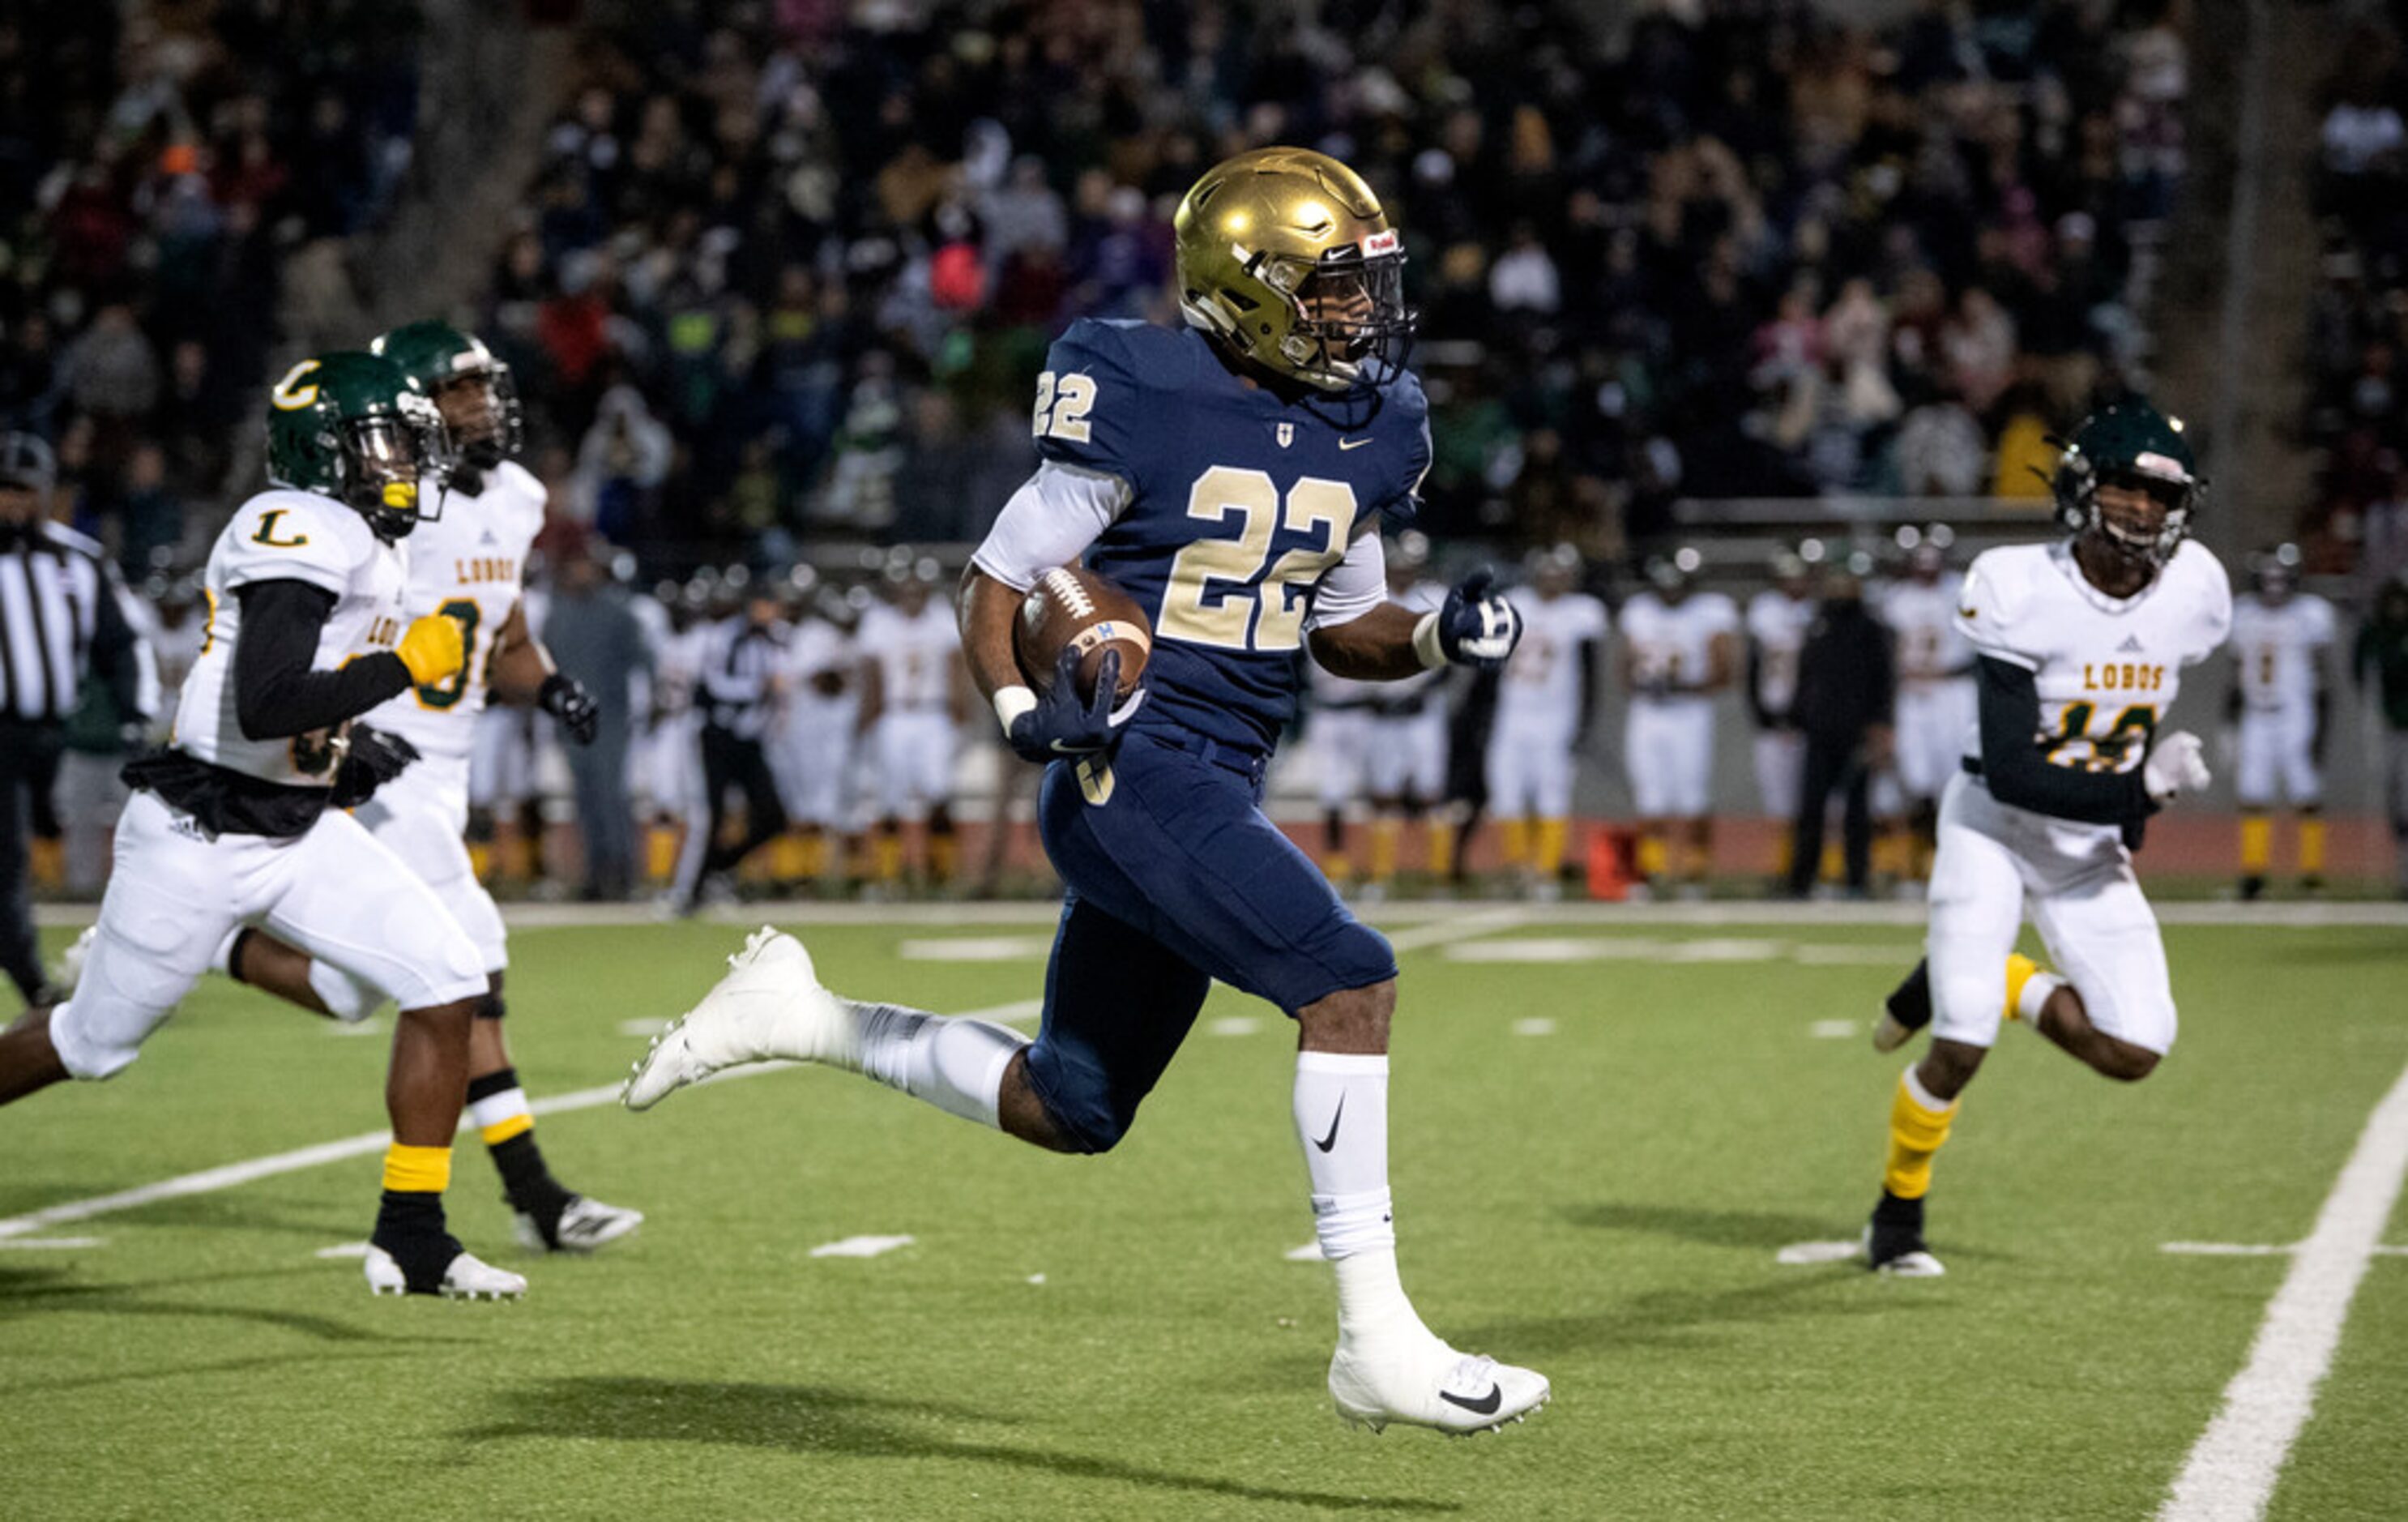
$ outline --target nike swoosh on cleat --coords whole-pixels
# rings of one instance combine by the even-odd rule
[[[1492,1384],[1491,1389],[1481,1400],[1473,1400],[1440,1391],[1440,1399],[1475,1414],[1484,1415],[1494,1414],[1501,1407],[1501,1386]]]
[[[1315,1142],[1314,1144],[1324,1155],[1331,1151],[1341,1121],[1345,1096],[1341,1094],[1340,1099],[1334,1114],[1332,1124],[1326,1137]]]

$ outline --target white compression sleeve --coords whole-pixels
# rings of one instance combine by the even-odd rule
[[[1076,563],[1125,509],[1131,497],[1129,486],[1118,477],[1048,460],[1010,496],[971,560],[980,570],[1015,591],[1025,592],[1045,570]]]
[[[1323,576],[1316,588],[1312,609],[1305,625],[1308,629],[1333,627],[1359,618],[1387,599],[1387,586],[1383,543],[1376,529],[1360,534],[1349,546],[1343,558]]]

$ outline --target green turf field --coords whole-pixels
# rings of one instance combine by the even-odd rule
[[[1099,1160],[1046,1157],[846,1075],[790,1070],[681,1094],[640,1118],[603,1103],[547,1116],[538,1133],[566,1184],[651,1213],[641,1235],[590,1260],[529,1262],[514,1249],[481,1149],[460,1148],[452,1219],[470,1247],[531,1274],[530,1298],[504,1306],[371,1299],[353,1261],[317,1255],[366,1235],[378,1184],[376,1151],[0,1241],[0,1514],[11,1517],[1266,1517],[1335,1512],[1476,1517],[2137,1518],[2152,1514],[2245,1358],[2287,1257],[2167,1255],[2164,1242],[2286,1245],[2307,1235],[2370,1113],[2408,1063],[2408,934],[2397,927],[2169,928],[2185,1039],[2157,1078],[2120,1089],[2010,1029],[1939,1160],[1931,1234],[1949,1278],[1893,1283],[1844,1265],[1781,1266],[1783,1246],[1854,1235],[1873,1198],[1897,1061],[1869,1051],[1864,1018],[1919,940],[1907,924],[1736,926],[1487,918],[1407,954],[1393,1093],[1394,1170],[1406,1284],[1441,1335],[1549,1373],[1556,1401],[1528,1424],[1469,1442],[1347,1430],[1321,1388],[1334,1322],[1326,1267],[1284,1256],[1312,1237],[1288,1102],[1293,1035],[1273,1011],[1223,991],[1121,1151]],[[0,1215],[11,1216],[380,1128],[383,1047],[213,982],[118,1082],[49,1091],[1,1116]],[[620,1026],[681,1009],[741,938],[729,925],[524,929],[513,939],[512,1024],[522,1073],[539,1098],[614,1083],[643,1043]],[[2408,1514],[2408,1256],[2373,1258],[2270,1515],[2315,1520]],[[1025,1000],[1039,991],[1043,924],[818,926],[807,936],[834,986],[957,1012]],[[904,941],[999,938],[989,962],[904,957]],[[811,1247],[863,1234],[914,1238],[883,1256],[812,1258]]]

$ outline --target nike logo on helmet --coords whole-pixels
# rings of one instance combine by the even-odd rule
[[[1484,1415],[1495,1414],[1501,1406],[1501,1386],[1493,1383],[1485,1395],[1478,1400],[1462,1397],[1441,1390],[1440,1399],[1475,1414]]]
[[[1331,1151],[1342,1119],[1344,1096],[1342,1092],[1337,1109],[1334,1113],[1331,1126],[1326,1135],[1313,1143],[1320,1152],[1326,1154]]]

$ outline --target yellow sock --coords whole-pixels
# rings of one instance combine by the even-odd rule
[[[394,1192],[442,1194],[448,1187],[451,1174],[452,1150],[449,1146],[414,1146],[395,1142],[389,1144],[383,1167],[383,1189]]]
[[[900,881],[903,865],[903,844],[899,832],[882,829],[873,837],[871,850],[873,875],[878,883],[890,884]]]
[[[827,843],[824,836],[816,829],[799,838],[797,844],[797,878],[808,881],[817,880],[824,873],[827,863]]]
[[[2021,1003],[2028,986],[2035,976],[2042,975],[2045,970],[2033,959],[2015,952],[2007,957],[2004,1018],[2011,1021],[2024,1019]]]
[[[648,875],[653,882],[666,882],[674,872],[680,843],[677,830],[671,826],[655,824],[648,829],[646,837],[646,861]]]
[[[1891,1113],[1889,1144],[1883,1186],[1891,1195],[1900,1199],[1920,1199],[1928,1191],[1932,1157],[1945,1142],[1959,1106],[1956,1102],[1935,1108],[1910,1069],[1900,1077]]]
[[[1537,824],[1534,869],[1542,877],[1552,878],[1560,872],[1569,839],[1569,820],[1559,817],[1541,818]]]
[[[536,874],[539,860],[538,842],[531,837],[514,831],[509,838],[508,853],[509,874],[513,880],[523,881],[532,879]]]
[[[473,874],[480,883],[489,883],[493,881],[494,867],[494,854],[491,843],[480,841],[470,843],[468,847]]]
[[[1511,817],[1500,821],[1500,852],[1504,865],[1511,867],[1521,867],[1528,860],[1530,846],[1529,826],[1527,821],[1520,817]]]
[[[1669,862],[1668,846],[1662,838],[1651,832],[1643,832],[1639,835],[1635,854],[1635,864],[1640,876],[1645,880],[1653,881],[1662,878],[1667,872]]]
[[[64,855],[63,840],[36,838],[31,841],[29,850],[31,877],[36,885],[53,891],[63,886],[64,880]]]
[[[793,881],[801,878],[801,840],[792,833],[780,836],[772,844],[769,851],[771,877],[779,881]]]
[[[951,882],[957,869],[959,858],[958,836],[952,830],[931,830],[926,840],[930,873],[935,882],[941,883]]]
[[[2325,865],[2327,834],[2325,822],[2321,817],[2303,814],[2299,823],[2299,870],[2303,877],[2313,879],[2322,876]]]
[[[1774,853],[1773,876],[1786,880],[1795,862],[1796,834],[1794,825],[1784,825],[1778,827]]]
[[[2240,826],[2240,853],[2242,872],[2249,876],[2263,876],[2271,862],[2272,827],[2271,819],[2262,812],[2251,811],[2243,813]]]
[[[1443,878],[1451,876],[1454,871],[1457,832],[1453,823],[1433,818],[1427,825],[1427,869],[1433,876]]]
[[[1393,818],[1383,817],[1372,821],[1369,833],[1369,876],[1373,882],[1385,883],[1393,879],[1397,871],[1402,828],[1401,822]]]

